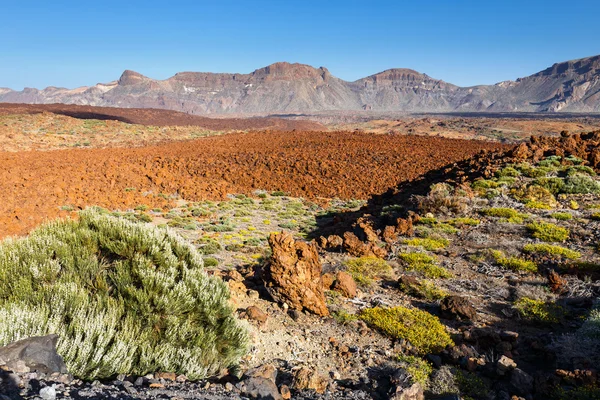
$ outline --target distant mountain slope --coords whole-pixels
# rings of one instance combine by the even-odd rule
[[[554,64],[550,68],[525,78],[488,85],[460,87],[409,69],[391,69],[350,83],[335,77],[325,67],[315,68],[304,64],[276,63],[247,74],[183,72],[165,80],[155,80],[129,70],[125,71],[118,81],[70,90],[62,88],[50,87],[42,90],[27,88],[21,91],[0,88],[0,102],[29,103],[57,103],[134,108],[160,108],[197,114],[261,113],[311,112],[345,110],[407,111],[418,112],[478,111],[499,112],[519,111],[552,112],[600,112],[600,56]]]

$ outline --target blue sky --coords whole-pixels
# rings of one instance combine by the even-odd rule
[[[247,73],[277,61],[300,62],[318,67],[324,66],[341,79],[353,80],[394,67],[411,68],[458,85],[488,84],[529,75],[560,61],[600,54],[600,32],[598,28],[600,2],[584,0],[567,2],[550,0],[492,1],[376,1],[333,0],[187,1],[38,1],[3,1],[0,29],[0,86],[13,88],[54,86],[75,87],[116,80],[125,69],[132,69],[156,79],[164,79],[180,71],[231,72]]]

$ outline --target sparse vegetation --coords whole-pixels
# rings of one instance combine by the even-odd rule
[[[508,257],[504,255],[501,251],[495,250],[491,250],[491,254],[496,263],[505,268],[515,271],[533,272],[537,272],[537,265],[533,261],[527,260],[517,257]]]
[[[551,223],[541,222],[534,222],[527,225],[527,229],[532,232],[532,236],[546,242],[562,242],[566,241],[569,237],[570,233],[569,229],[561,227]]]
[[[536,244],[528,244],[524,246],[523,250],[526,252],[536,254],[541,254],[549,256],[556,256],[565,258],[570,259],[577,259],[581,257],[581,253],[561,246],[556,245],[552,245],[545,243],[540,243]]]
[[[391,266],[386,261],[376,257],[360,257],[362,258],[351,259],[345,262],[348,271],[359,285],[368,286],[372,284],[377,279],[381,279],[390,278],[393,272]]]
[[[418,383],[425,387],[433,370],[432,364],[417,356],[402,355],[397,358],[411,377],[414,383]]]
[[[405,242],[408,246],[421,247],[429,251],[437,250],[442,249],[448,246],[449,242],[446,238],[436,238],[438,239],[430,238],[414,238],[408,240]]]
[[[384,308],[378,307],[365,309],[360,313],[360,318],[370,325],[382,331],[391,337],[398,339],[404,339],[410,342],[420,354],[439,352],[449,345],[453,345],[453,341],[447,332],[443,324],[440,323],[438,318],[424,311],[399,306],[392,308]]]
[[[525,297],[518,300],[514,303],[515,308],[524,319],[540,323],[557,323],[562,316],[564,312],[563,308],[553,303],[550,303]]]
[[[419,272],[429,278],[449,278],[451,275],[446,269],[437,265],[435,258],[424,253],[412,252],[408,253],[399,253],[397,257],[405,263],[405,270]]]
[[[511,208],[491,208],[485,209],[482,212],[484,215],[494,217],[506,219],[509,223],[522,223],[524,219],[529,216],[526,214],[520,213],[516,210]]]

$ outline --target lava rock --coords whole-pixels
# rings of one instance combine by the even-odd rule
[[[23,365],[32,370],[36,370],[48,374],[55,372],[64,373],[68,373],[67,368],[62,358],[56,351],[56,344],[58,339],[58,335],[52,334],[52,335],[33,337],[21,340],[0,348],[0,360],[10,368],[15,367],[20,370],[22,370]]]

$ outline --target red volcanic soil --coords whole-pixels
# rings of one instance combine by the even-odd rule
[[[221,199],[228,193],[252,193],[255,189],[282,190],[291,195],[316,199],[321,198],[365,199],[371,195],[382,192],[402,181],[411,180],[428,171],[468,157],[484,149],[499,149],[501,145],[493,143],[428,137],[379,135],[339,132],[277,132],[238,133],[140,148],[84,149],[0,153],[0,236],[23,234],[46,219],[66,214],[60,207],[70,205],[76,208],[98,205],[111,209],[127,209],[143,204],[153,207],[167,206],[167,201],[158,194],[177,194],[186,200]]]
[[[212,130],[261,130],[265,129],[286,131],[297,130],[307,131],[324,130],[325,128],[322,124],[310,121],[260,117],[252,118],[208,118],[170,110],[154,109],[120,108],[57,104],[22,104],[0,103],[0,115],[23,114],[35,114],[45,112],[64,115],[76,118],[83,119],[116,120],[132,124],[159,126],[196,126]]]

